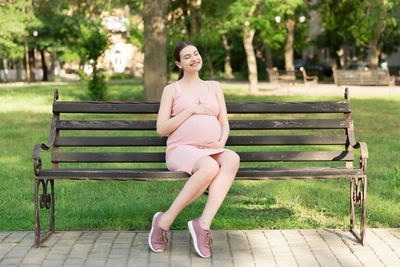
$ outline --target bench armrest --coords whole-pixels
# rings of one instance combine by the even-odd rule
[[[357,149],[360,148],[361,148],[361,158],[364,159],[368,159],[369,157],[367,145],[365,142],[359,142],[357,143],[352,147]]]
[[[42,166],[42,162],[40,156],[40,151],[41,147],[44,150],[48,150],[54,146],[54,144],[55,138],[57,134],[56,127],[56,122],[59,118],[57,116],[53,116],[50,130],[49,139],[47,144],[36,144],[34,147],[32,157],[34,161],[34,172],[36,176],[38,175],[40,171]],[[56,90],[55,93],[56,95]]]
[[[34,161],[34,172],[36,176],[38,176],[40,171],[42,168],[42,161],[40,157],[40,151],[41,147],[43,150],[48,150],[53,146],[49,146],[45,144],[36,144],[34,147],[32,157]]]
[[[36,144],[34,147],[32,157],[35,160],[40,159],[40,149],[42,148],[43,150],[47,150],[51,148],[53,146],[49,146],[45,144]]]
[[[367,160],[369,157],[367,145],[365,142],[359,142],[352,146],[356,149],[360,148],[361,149],[360,164],[360,168],[363,169],[364,173],[366,172],[367,162]]]

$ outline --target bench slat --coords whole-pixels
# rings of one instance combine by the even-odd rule
[[[336,113],[351,112],[350,102],[346,101],[324,101],[322,102],[288,102],[284,103],[280,102],[248,102],[244,103],[236,102],[226,102],[228,113]],[[136,113],[141,114],[150,114],[157,113],[159,108],[159,103],[150,103],[130,101],[112,101],[108,102],[102,101],[83,101],[79,102],[71,101],[56,101],[53,105],[53,113],[102,113],[125,114],[132,114]]]
[[[142,163],[147,162],[165,162],[165,153],[159,152],[110,152],[106,153],[98,152],[52,152],[52,162],[56,163],[59,162],[84,162],[91,163],[134,162]],[[354,156],[352,151],[301,151],[279,152],[238,152],[242,162],[291,162],[314,161],[353,161]]]
[[[59,169],[54,169],[44,170],[39,173],[40,177],[60,179],[64,178],[71,179],[97,179],[101,178],[105,180],[122,178],[129,179],[142,178],[152,180],[158,178],[177,178],[182,180],[190,177],[186,172],[173,172],[163,168],[139,168],[123,169],[119,168],[107,169],[65,169],[61,168]],[[241,178],[259,178],[284,179],[290,177],[306,178],[307,177],[339,177],[347,178],[352,177],[361,177],[364,175],[361,169],[357,168],[333,167],[303,167],[298,168],[240,168],[236,176],[237,180]]]
[[[80,102],[72,101],[56,101],[53,105],[53,113],[96,113],[129,114],[154,114],[158,112],[159,107],[159,103],[151,103],[132,101],[78,101]]]
[[[240,130],[285,129],[347,129],[351,120],[339,119],[310,119],[308,120],[230,120],[229,122],[231,130]],[[60,120],[56,122],[56,128],[59,130],[156,130],[156,120]]]
[[[347,140],[347,135],[300,135],[298,136],[230,136],[227,141],[226,145],[242,145],[246,146],[261,145],[345,145]],[[166,144],[167,137],[145,136],[112,137],[100,137],[94,136],[92,137],[57,137],[55,140],[55,146],[76,147],[89,147],[93,146],[97,147],[116,146],[165,146]]]
[[[353,161],[354,159],[353,151],[297,151],[283,152],[275,151],[273,152],[238,152],[239,156],[240,154],[241,161],[246,162],[292,162],[315,161]]]
[[[230,102],[226,103],[227,107],[228,113],[336,113],[351,112],[350,102],[346,101],[325,101],[323,102],[284,102],[286,103],[278,102],[262,102],[240,103],[232,103]]]

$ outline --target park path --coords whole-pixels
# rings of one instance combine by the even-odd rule
[[[154,253],[149,250],[147,242],[149,232],[137,231],[76,231],[56,232],[39,248],[33,248],[33,232],[0,232],[0,266],[106,266],[117,267],[121,266],[156,267],[184,267],[188,266],[211,267],[224,267],[281,266],[285,267],[298,266],[369,266],[373,267],[384,266],[400,267],[400,229],[373,228],[367,230],[367,241],[365,247],[359,244],[348,230],[332,229],[280,230],[213,231],[212,258],[204,259],[197,256],[192,246],[189,231],[175,230],[170,232],[170,242],[167,250],[163,253]]]
[[[285,83],[281,84],[262,81],[258,81],[258,95],[277,95],[281,96],[290,95],[334,95],[343,97],[344,91],[346,87],[350,89],[350,96],[363,97],[383,97],[400,96],[400,85],[392,86],[337,86],[332,83],[304,84],[304,83],[289,84]],[[65,85],[79,82],[74,80],[67,82],[43,82],[27,83],[23,82],[9,83],[0,83],[0,88],[8,88],[44,85],[56,87],[60,85]],[[249,83],[246,81],[220,81],[222,87],[227,90],[240,88],[241,89],[245,89],[249,87]],[[108,83],[125,83],[129,82],[136,83],[139,81],[131,80],[113,80]],[[243,91],[242,94],[247,94],[247,91]],[[170,80],[169,83],[174,82],[174,80]]]

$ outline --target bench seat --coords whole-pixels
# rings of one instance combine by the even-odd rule
[[[40,171],[38,176],[47,179],[65,179],[88,180],[162,180],[186,180],[190,176],[184,172],[172,172],[165,168],[88,168],[76,169],[64,168],[62,169],[49,169]],[[295,167],[291,168],[240,168],[236,176],[236,180],[241,180],[241,178],[247,178],[261,180],[279,180],[288,177],[292,179],[303,179],[312,177],[327,178],[340,178],[359,177],[364,175],[362,170],[358,168],[334,167]]]

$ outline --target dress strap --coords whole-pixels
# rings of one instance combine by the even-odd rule
[[[208,93],[214,92],[213,91],[213,89],[210,84],[209,81],[206,81],[206,83],[208,87]]]
[[[176,88],[176,90],[179,95],[181,92],[181,88],[178,81],[175,82]]]

